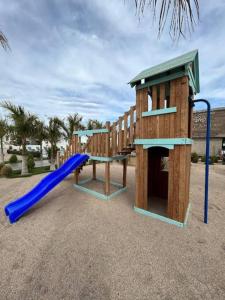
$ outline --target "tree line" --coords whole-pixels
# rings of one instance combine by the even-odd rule
[[[57,144],[62,140],[68,141],[72,139],[74,130],[97,129],[104,127],[103,123],[93,119],[89,119],[86,125],[83,122],[83,117],[77,113],[69,114],[64,120],[56,116],[49,118],[47,124],[35,114],[29,112],[22,106],[13,104],[12,102],[5,101],[0,103],[0,105],[7,113],[7,118],[0,118],[0,162],[4,162],[3,138],[7,135],[9,135],[14,144],[21,147],[22,159],[22,164],[21,175],[28,173],[27,157],[28,153],[26,148],[27,142],[31,139],[35,140],[40,147],[40,154],[41,160],[43,155],[42,143],[47,140],[50,144],[50,157],[51,169],[54,169],[57,150]]]

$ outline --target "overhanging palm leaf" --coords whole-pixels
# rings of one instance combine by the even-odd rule
[[[139,17],[144,13],[146,7],[149,7],[153,14],[154,20],[158,19],[158,32],[160,37],[164,29],[166,23],[169,18],[171,19],[169,29],[170,34],[173,39],[178,39],[182,34],[183,38],[188,30],[189,33],[194,30],[194,26],[199,18],[199,0],[134,0],[135,2],[136,10]]]
[[[10,47],[7,39],[4,34],[0,31],[0,42],[1,46],[6,50],[11,48]]]

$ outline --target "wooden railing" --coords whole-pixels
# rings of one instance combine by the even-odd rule
[[[70,157],[73,153],[84,153],[86,152],[93,156],[99,156],[108,157],[117,155],[123,151],[123,150],[132,146],[134,142],[136,130],[136,119],[135,114],[136,110],[136,106],[132,106],[129,111],[125,112],[123,116],[119,117],[120,118],[110,126],[110,122],[106,122],[105,127],[109,131],[106,133],[93,133],[93,135],[89,136],[86,143],[82,145],[81,138],[78,134],[75,134],[64,151],[64,155],[60,159],[61,163]]]

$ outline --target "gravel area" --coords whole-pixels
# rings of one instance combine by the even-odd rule
[[[77,191],[73,188],[73,176],[69,177],[60,184],[22,218],[16,224],[10,225],[3,212],[4,205],[10,201],[22,195],[36,184],[44,175],[37,175],[32,177],[11,179],[0,178],[0,255],[1,259],[0,270],[0,286],[1,294],[0,299],[50,299],[94,299],[98,300],[117,299],[145,300],[152,299],[225,299],[225,166],[210,166],[209,225],[204,225],[203,220],[204,164],[192,165],[191,186],[190,195],[192,206],[187,227],[183,229],[133,212],[135,192],[135,167],[128,167],[128,191],[121,194],[108,202],[102,201],[84,193]],[[112,180],[122,182],[122,166],[114,164],[112,168]],[[86,166],[82,173],[82,180],[91,174],[91,166]],[[97,176],[103,176],[104,165],[97,165]]]

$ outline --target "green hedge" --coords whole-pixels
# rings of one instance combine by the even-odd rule
[[[191,155],[191,162],[194,163],[198,163],[199,157],[197,153],[195,152],[194,151]]]
[[[12,154],[9,160],[9,163],[14,164],[12,163],[17,163],[18,161],[17,155],[16,154]]]
[[[7,153],[10,154],[22,155],[22,150],[10,149],[9,150],[8,148]],[[32,156],[36,158],[40,158],[41,155],[39,151],[27,151],[28,155],[31,154],[32,154]]]

